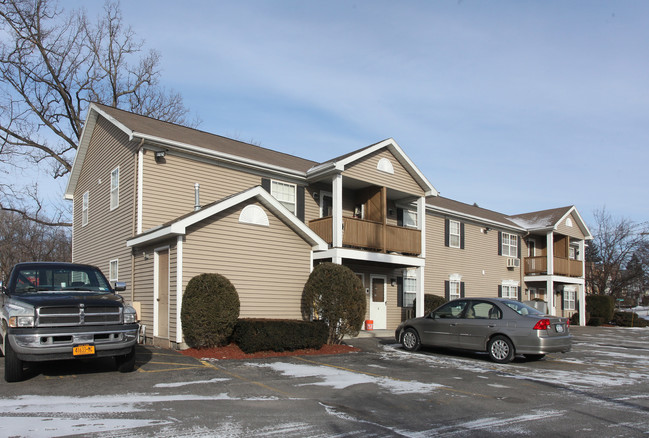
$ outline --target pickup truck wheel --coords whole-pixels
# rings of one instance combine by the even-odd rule
[[[11,346],[10,341],[6,338],[4,339],[5,347],[5,381],[10,382],[17,382],[23,380],[23,361],[17,357]]]
[[[124,373],[131,372],[134,370],[135,362],[135,345],[128,354],[120,356],[115,357],[116,366],[118,371]]]

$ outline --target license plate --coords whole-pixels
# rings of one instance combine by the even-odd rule
[[[560,324],[557,324],[556,327],[556,331],[559,333],[563,333],[564,331],[564,326]]]
[[[78,345],[73,347],[73,355],[76,356],[87,355],[91,355],[95,354],[95,346],[93,345]]]

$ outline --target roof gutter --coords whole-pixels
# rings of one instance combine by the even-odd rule
[[[458,212],[453,210],[441,208],[430,204],[426,204],[426,209],[429,210],[441,213],[450,214],[463,218],[472,220],[486,224],[492,225],[507,229],[512,230],[523,232],[527,232],[527,229],[506,224],[496,221],[491,220],[477,216],[467,214]]]

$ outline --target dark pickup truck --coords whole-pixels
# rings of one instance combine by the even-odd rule
[[[13,269],[6,285],[2,285],[1,306],[0,349],[5,357],[5,379],[8,383],[23,380],[24,362],[48,361],[81,358],[114,357],[118,371],[129,372],[135,368],[135,346],[139,329],[134,308],[125,304],[123,298],[115,292],[125,290],[125,284],[117,282],[112,286],[97,267],[87,265],[52,262],[18,263]]]

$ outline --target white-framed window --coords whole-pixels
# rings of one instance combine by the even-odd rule
[[[406,271],[404,272],[403,283],[403,307],[413,307],[414,301],[416,297],[417,284],[417,280],[414,272]]]
[[[509,299],[518,300],[518,286],[514,285],[509,285],[503,284],[502,287],[502,298],[507,298]]]
[[[403,226],[413,228],[417,228],[418,224],[417,223],[417,210],[403,209]]]
[[[115,259],[110,261],[109,270],[109,281],[112,283],[116,281],[118,281],[118,259]]]
[[[297,197],[296,194],[297,186],[294,184],[286,183],[272,180],[271,183],[271,195],[275,198],[285,207],[294,214],[296,213],[296,201]]]
[[[461,236],[461,227],[459,221],[449,220],[449,247],[460,248]]]
[[[506,233],[502,232],[502,255],[504,256],[518,258],[518,236],[513,234]]]
[[[564,290],[563,297],[564,301],[563,306],[564,310],[576,310],[576,291],[572,290]]]
[[[110,199],[110,210],[116,209],[119,205],[119,167],[116,167],[111,173]]]
[[[88,191],[83,194],[82,203],[82,226],[84,226],[88,224],[89,214],[89,193]]]
[[[450,280],[449,283],[449,300],[458,299],[456,298],[461,298],[461,282],[457,280]]]

